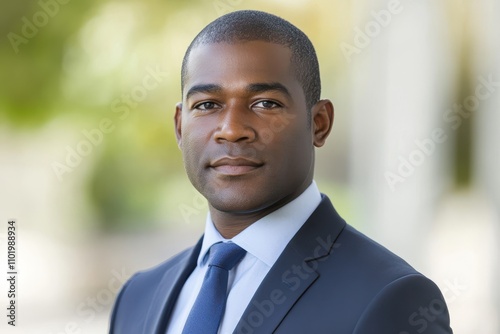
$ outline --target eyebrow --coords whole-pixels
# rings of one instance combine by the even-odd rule
[[[284,94],[291,99],[291,95],[289,91],[285,86],[280,83],[276,82],[272,82],[274,83],[260,83],[250,84],[247,88],[250,92],[258,93],[270,91],[275,91],[280,92]]]
[[[276,82],[270,83],[257,83],[249,84],[246,89],[251,92],[256,93],[260,93],[270,91],[276,91],[284,94],[291,99],[291,95],[289,91],[283,84]],[[193,86],[189,89],[186,95],[186,99],[188,99],[193,95],[199,93],[214,93],[219,92],[223,90],[221,86],[216,84],[201,84]]]
[[[214,84],[201,84],[193,86],[189,89],[186,95],[186,99],[188,99],[193,95],[197,93],[213,93],[222,91],[222,87],[218,85]]]

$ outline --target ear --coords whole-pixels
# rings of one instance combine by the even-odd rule
[[[182,130],[181,132],[182,126],[182,102],[178,102],[176,105],[175,110],[174,122],[175,126],[175,131],[177,143],[179,148],[181,148],[182,140]]]
[[[334,119],[334,109],[333,105],[331,101],[327,99],[324,99],[317,102],[312,108],[311,112],[312,116],[313,138],[313,142],[316,147],[320,147],[323,146],[332,128]]]

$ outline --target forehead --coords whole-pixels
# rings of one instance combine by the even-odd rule
[[[292,89],[296,86],[300,87],[291,68],[291,52],[289,48],[278,44],[262,41],[249,41],[247,42],[201,44],[193,49],[188,59],[184,91],[197,84],[215,84],[225,87],[243,85],[258,82],[279,82]]]

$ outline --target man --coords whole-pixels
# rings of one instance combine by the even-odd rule
[[[394,334],[409,333],[451,333],[447,306],[437,286],[395,255],[349,226],[336,212],[327,197],[319,193],[313,178],[315,148],[324,145],[333,124],[333,104],[328,100],[320,98],[319,66],[313,46],[304,33],[288,22],[271,14],[254,11],[238,11],[221,17],[204,28],[189,46],[182,64],[182,102],[176,106],[175,129],[188,177],[197,190],[208,200],[209,210],[204,235],[196,245],[155,268],[135,274],[122,289],[115,303],[110,326],[110,333],[190,333],[284,333]]]

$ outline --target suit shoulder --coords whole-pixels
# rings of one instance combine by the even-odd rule
[[[376,295],[366,308],[363,313],[358,322],[354,333],[380,333],[384,332],[407,333],[421,332],[440,334],[448,334],[452,333],[450,326],[450,318],[446,303],[438,287],[431,280],[420,274],[412,274],[400,278],[392,282],[386,286]]]
[[[404,260],[383,246],[358,231],[350,225],[346,225],[336,240],[333,249],[324,266],[320,267],[321,275],[318,281],[322,284],[310,289],[326,300],[323,307],[338,315],[337,319],[345,325],[345,332],[364,334],[393,333],[400,333],[406,330],[410,333],[427,328],[433,328],[429,333],[451,333],[449,326],[449,314],[443,297],[437,286],[432,281],[416,270]],[[427,320],[419,313],[420,308],[432,309],[432,323]]]
[[[340,251],[344,250],[349,252],[350,258],[368,271],[372,271],[373,274],[379,273],[386,276],[390,276],[394,279],[408,275],[419,274],[412,266],[403,259],[372,239],[360,232],[350,225],[346,225],[338,240],[339,245],[338,250]]]
[[[121,289],[121,294],[126,294],[127,296],[142,295],[146,294],[148,292],[154,291],[154,288],[159,284],[165,273],[175,267],[182,262],[186,262],[193,250],[193,247],[190,247],[159,264],[150,268],[139,271],[133,274]]]
[[[181,273],[189,274],[189,264],[195,255],[192,247],[181,252],[162,263],[151,268],[137,272],[128,280],[122,288],[115,302],[112,313],[110,325],[110,333],[136,333],[141,332],[146,318],[150,308],[158,293],[159,289],[167,289],[173,287]]]
[[[159,273],[163,273],[179,263],[185,261],[189,257],[193,250],[194,246],[192,246],[174,255],[168,259],[154,266],[137,272],[134,276],[135,279],[150,276],[155,276]]]

